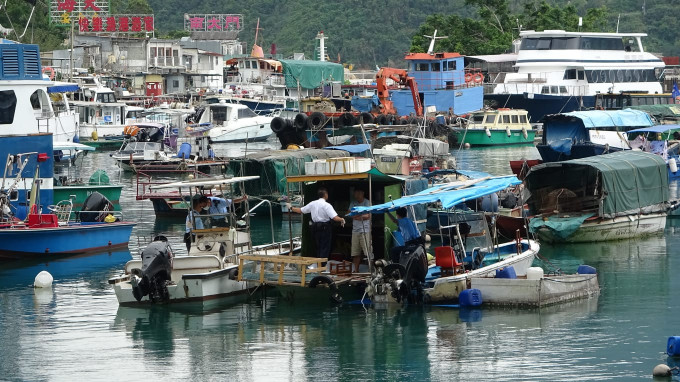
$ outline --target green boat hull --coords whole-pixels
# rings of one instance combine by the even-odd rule
[[[114,206],[114,210],[119,211],[121,210],[119,202],[121,193],[123,186],[121,185],[72,185],[68,186],[54,186],[54,195],[53,199],[55,204],[60,201],[69,199],[71,195],[75,196],[73,201],[74,205],[73,207],[75,211],[79,211],[82,207],[83,203],[88,196],[94,191],[98,192],[105,196]]]
[[[93,147],[100,150],[115,150],[120,148],[123,142],[123,139],[117,140],[111,140],[101,139],[96,141],[92,140],[83,140],[79,143],[89,146]]]
[[[457,144],[470,144],[470,146],[499,146],[523,144],[534,144],[535,132],[534,130],[527,130],[527,137],[525,138],[522,130],[511,130],[509,137],[506,130],[490,130],[490,136],[487,135],[486,130],[469,129],[467,130],[455,130],[452,134]]]

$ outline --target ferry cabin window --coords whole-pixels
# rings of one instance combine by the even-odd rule
[[[520,115],[519,117],[520,123],[524,124],[527,123],[527,119],[526,115]]]
[[[8,90],[4,91],[0,91],[0,124],[11,124],[13,123],[17,101],[15,93],[13,90]]]
[[[508,115],[503,115],[502,118],[502,123],[507,124],[511,123],[510,122],[510,116]]]
[[[211,114],[212,119],[212,123],[220,125],[228,119],[228,108],[224,107],[213,107],[211,108],[212,116]]]
[[[112,103],[117,102],[113,93],[99,93],[101,94],[97,94],[97,102],[106,103]]]
[[[487,115],[486,118],[486,122],[487,124],[491,124],[495,123],[496,115]]]
[[[417,63],[416,66],[416,71],[429,71],[429,63]]]
[[[589,83],[601,83],[624,82],[649,82],[656,81],[657,77],[653,69],[628,69],[610,70],[604,69],[606,70],[586,70],[585,73],[586,78]]]
[[[567,88],[564,86],[560,86],[559,91],[560,89],[560,94],[567,94]]]
[[[617,50],[624,51],[623,41],[618,38],[586,37],[542,37],[540,38],[524,38],[520,46],[520,50],[555,50],[572,49],[595,50]]]
[[[575,80],[577,76],[576,73],[576,69],[570,69],[565,71],[564,78],[562,79],[569,80]]]
[[[258,115],[252,111],[252,110],[248,108],[243,108],[245,109],[238,109],[238,114],[237,114],[239,119],[244,118],[250,118],[255,117]]]
[[[245,61],[245,67],[246,69],[250,69],[250,61]]]
[[[512,115],[511,118],[511,123],[515,124],[519,123],[518,118],[518,116],[516,115]]]
[[[578,76],[578,80],[583,80],[585,79],[585,75],[584,71],[580,70],[581,71],[577,71]]]
[[[548,86],[543,86],[541,90],[541,94],[550,94],[550,91]]]
[[[431,71],[436,71],[436,72],[440,71],[441,67],[441,64],[438,62],[431,64]]]
[[[551,86],[550,89],[550,93],[553,94],[558,94],[558,86]]]
[[[451,71],[453,71],[457,69],[456,65],[456,61],[449,61],[448,64],[448,69]]]
[[[484,115],[473,115],[471,121],[474,124],[480,124],[482,123],[484,119]]]

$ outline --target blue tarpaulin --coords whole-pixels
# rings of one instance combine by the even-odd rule
[[[325,147],[324,149],[342,150],[345,151],[349,152],[351,154],[359,154],[364,152],[370,150],[370,145],[368,144],[357,144],[355,145],[344,145]]]
[[[618,127],[632,127],[653,126],[654,123],[648,113],[638,110],[627,109],[623,110],[600,110],[578,111],[566,113],[563,115],[575,117],[581,120],[585,128]]]
[[[449,183],[433,186],[413,195],[409,195],[389,202],[369,207],[354,207],[348,216],[358,215],[368,213],[378,214],[396,210],[397,208],[432,203],[441,202],[443,208],[448,209],[467,200],[473,200],[505,189],[522,183],[514,176],[503,176],[480,181],[467,188],[461,188],[467,185],[457,182],[455,183]]]
[[[49,86],[47,89],[48,94],[49,93],[56,93],[75,92],[79,90],[79,86],[77,84],[63,83],[58,83],[53,86]]]
[[[649,132],[650,133],[664,133],[673,130],[680,129],[680,125],[674,124],[669,124],[667,125],[658,125],[650,127],[631,130],[630,129],[627,133]]]

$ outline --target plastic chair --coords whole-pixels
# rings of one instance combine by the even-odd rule
[[[452,246],[441,246],[435,248],[435,260],[436,266],[440,267],[442,271],[442,275],[449,274],[455,275],[458,273],[464,272],[464,268],[463,264],[458,259],[454,250]]]

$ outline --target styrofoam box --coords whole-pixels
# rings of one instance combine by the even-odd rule
[[[369,158],[355,158],[355,171],[359,173],[364,172],[370,171],[371,167],[371,159]]]
[[[316,173],[316,163],[314,162],[305,162],[305,174],[308,175],[315,175]]]

